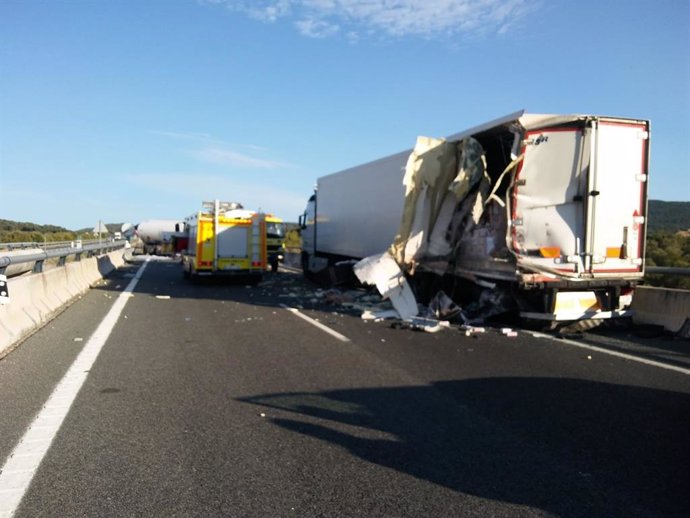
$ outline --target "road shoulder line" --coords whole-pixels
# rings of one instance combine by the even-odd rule
[[[626,359],[647,365],[678,372],[688,375],[690,375],[690,369],[657,361],[648,359],[638,356],[617,351],[612,350],[597,346],[581,343],[576,341],[563,338],[558,338],[542,333],[532,333],[533,336],[537,338],[544,338],[561,343],[565,343],[569,345],[602,353]]]
[[[306,321],[325,332],[339,340],[343,342],[350,342],[349,338],[328,327],[314,319],[300,312],[298,309],[290,307],[284,304],[280,304],[283,308]]]
[[[26,491],[60,428],[99,354],[108,339],[135,287],[142,275],[147,264],[146,261],[139,269],[137,273],[117,299],[66,373],[54,389],[52,393],[5,462],[0,473],[0,518],[9,518],[16,512]]]

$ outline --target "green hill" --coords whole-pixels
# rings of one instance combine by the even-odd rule
[[[76,239],[76,234],[63,227],[52,225],[43,225],[27,222],[17,222],[8,220],[0,219],[0,243],[36,242],[53,241],[68,241]]]
[[[650,233],[660,231],[675,232],[685,230],[690,230],[690,202],[671,202],[656,200],[649,200],[648,217],[649,224],[648,229]]]
[[[92,234],[93,227],[81,229],[75,231],[54,225],[43,225],[27,222],[18,222],[4,219],[0,219],[0,243],[17,243],[40,242],[71,241],[80,238],[89,239],[95,237]],[[105,224],[110,234],[120,231],[122,223]]]
[[[70,232],[67,228],[52,225],[43,225],[27,222],[17,222],[9,220],[0,219],[0,231],[40,232]]]

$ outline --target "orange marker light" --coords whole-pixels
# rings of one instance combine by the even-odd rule
[[[560,247],[541,247],[539,250],[543,258],[557,258],[561,256],[561,251]]]

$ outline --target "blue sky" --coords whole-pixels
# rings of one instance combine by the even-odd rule
[[[183,218],[197,210],[202,200],[218,198],[243,202],[247,208],[262,209],[292,221],[301,213],[317,177],[412,147],[418,135],[442,137],[524,108],[533,113],[586,113],[650,119],[652,123],[651,199],[690,201],[690,1],[405,0],[0,0],[0,218],[60,225],[72,229],[95,225],[97,221],[137,223],[146,219]]]

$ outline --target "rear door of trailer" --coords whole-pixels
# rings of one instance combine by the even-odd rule
[[[528,131],[524,135],[522,152],[524,157],[516,175],[511,211],[511,235],[512,247],[522,262],[537,269],[554,270],[571,275],[577,275],[583,272],[580,255],[585,245],[586,229],[586,204],[585,195],[589,157],[586,151],[586,132],[583,124],[571,124],[564,127],[551,127]]]
[[[595,277],[642,277],[644,252],[647,203],[647,173],[649,150],[649,126],[648,122],[601,119],[593,124],[591,143],[593,159],[589,172],[589,197],[588,218],[590,222],[587,238],[587,250],[592,259],[591,270]]]
[[[646,213],[646,174],[648,150],[648,124],[643,122],[589,118],[563,125],[528,131],[525,135],[524,158],[516,176],[511,211],[511,242],[522,263],[576,277],[637,277],[642,275],[642,259],[644,251],[644,235],[642,227]]]

